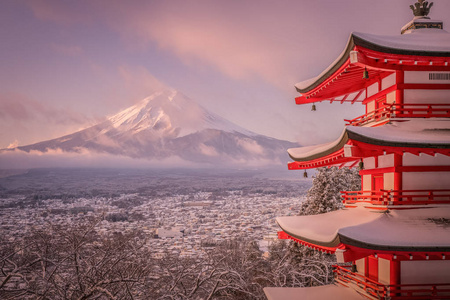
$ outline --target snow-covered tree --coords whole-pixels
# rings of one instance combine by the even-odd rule
[[[313,180],[313,184],[307,195],[307,199],[302,204],[299,215],[312,215],[324,213],[336,210],[342,208],[342,201],[340,191],[349,190],[354,191],[360,189],[360,185],[361,179],[357,168],[352,169],[332,167],[330,168],[318,168],[315,178]]]

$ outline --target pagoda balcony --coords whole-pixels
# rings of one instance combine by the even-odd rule
[[[450,189],[443,189],[441,190],[378,190],[356,191],[341,191],[341,196],[343,199],[344,206],[349,207],[358,203],[392,207],[393,206],[418,205],[443,204],[450,204]]]
[[[450,117],[450,104],[393,104],[383,103],[383,106],[373,111],[353,119],[349,120],[346,119],[346,125],[357,126],[363,126],[372,123],[383,123],[387,122],[391,119],[398,118],[446,118]]]
[[[339,284],[353,288],[370,299],[439,299],[449,299],[450,295],[450,283],[432,284],[408,284],[386,285],[383,284],[358,273],[352,272],[350,267],[341,266],[333,265],[333,271],[335,275],[335,281]]]

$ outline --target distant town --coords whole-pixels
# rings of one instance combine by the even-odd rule
[[[269,243],[277,238],[278,227],[275,221],[275,216],[284,216],[297,214],[301,203],[311,185],[311,179],[296,178],[292,175],[281,176],[275,171],[272,175],[270,171],[164,170],[134,170],[42,169],[38,170],[25,171],[21,174],[0,178],[0,226],[3,237],[8,241],[16,241],[31,231],[40,229],[48,225],[65,225],[88,218],[98,218],[100,223],[96,227],[98,235],[118,234],[131,231],[140,231],[146,239],[146,246],[153,257],[158,258],[170,253],[182,256],[201,256],[208,247],[213,247],[218,242],[229,239],[246,239],[259,241],[260,249],[266,251]]]

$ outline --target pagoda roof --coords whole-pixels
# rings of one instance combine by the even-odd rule
[[[338,139],[332,142],[319,145],[288,149],[288,154],[295,161],[300,163],[290,163],[290,169],[298,168],[303,169],[342,164],[342,163],[354,161],[363,157],[374,156],[378,154],[391,153],[400,153],[409,152],[415,154],[423,153],[432,154],[438,153],[450,155],[450,123],[448,119],[414,119],[405,121],[391,121],[391,123],[376,127],[346,126]],[[358,148],[358,151],[352,149]]]
[[[318,215],[279,217],[275,220],[284,232],[297,239],[321,247],[335,247],[350,246],[378,251],[439,252],[450,251],[450,228],[447,223],[450,219],[450,207],[443,206],[415,209],[397,210],[382,212],[374,212],[361,207],[340,210]]]
[[[449,61],[450,55],[450,34],[445,30],[433,28],[414,29],[408,34],[393,36],[384,36],[355,32],[351,34],[344,50],[334,62],[318,76],[295,84],[297,91],[303,95],[295,100],[297,104],[302,104],[326,100],[346,102],[359,102],[365,99],[365,88],[375,81],[362,78],[362,72],[367,67],[370,78],[383,78],[398,70],[419,70],[428,69],[440,71],[450,71]],[[352,51],[354,54],[352,59]]]
[[[325,286],[311,287],[301,288],[279,287],[265,287],[264,292],[268,300],[296,300],[313,299],[317,300],[340,299],[356,300],[363,299],[367,299],[367,298],[359,294],[354,290],[350,288],[339,285],[323,285]]]

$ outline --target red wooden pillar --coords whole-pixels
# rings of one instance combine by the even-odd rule
[[[403,104],[404,102],[404,91],[402,86],[404,83],[404,71],[400,70],[398,71],[396,71],[396,83],[398,87],[397,86],[396,95],[396,104]]]
[[[376,257],[372,255],[368,257],[368,278],[378,282],[378,258],[376,258]]]
[[[394,156],[394,189],[397,190],[401,190],[402,188],[402,172],[399,171],[399,168],[402,167],[403,163],[402,164],[403,155],[395,153]]]
[[[397,285],[401,284],[400,267],[400,261],[396,260],[391,260],[390,263],[390,285]],[[396,290],[396,288],[394,286],[392,289],[391,287],[391,292]],[[397,293],[395,294],[391,294],[391,296],[395,296]]]

